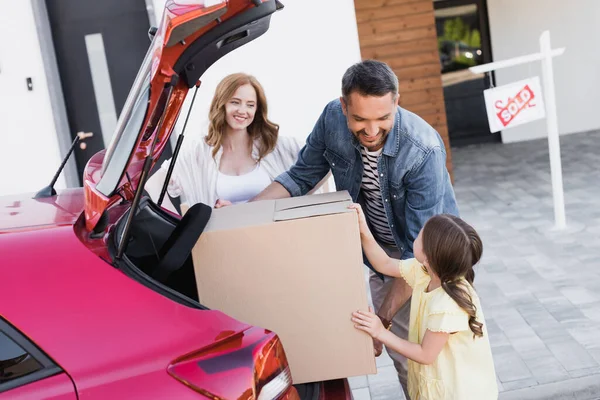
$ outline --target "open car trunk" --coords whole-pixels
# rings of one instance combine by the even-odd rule
[[[209,309],[199,303],[191,251],[199,236],[197,227],[194,220],[185,220],[174,215],[158,206],[148,197],[144,196],[141,201],[137,212],[133,219],[129,234],[129,241],[126,252],[120,260],[115,260],[114,265],[132,278],[153,290],[183,305],[204,310]],[[179,259],[183,261],[177,270],[170,274],[165,278],[155,278],[161,274],[155,268],[161,264],[161,259],[173,246],[179,246],[178,250],[185,246],[190,248],[182,250],[188,254],[180,254]],[[314,382],[295,386],[302,400],[318,400],[324,387],[324,382]],[[128,215],[126,212],[120,220],[109,239],[109,249],[113,258],[116,253],[118,240],[121,236]],[[208,207],[203,205],[196,205],[200,207]]]
[[[140,202],[139,208],[131,224],[129,235],[129,242],[125,253],[122,259],[117,261],[115,265],[126,272],[136,272],[146,280],[152,281],[156,285],[152,289],[166,295],[176,301],[188,305],[194,304],[200,308],[205,308],[198,303],[198,298],[194,271],[191,254],[182,257],[184,261],[180,268],[167,278],[162,280],[154,279],[156,275],[156,268],[161,260],[161,254],[165,254],[165,246],[169,238],[176,239],[170,235],[176,235],[175,229],[181,220],[158,206],[148,197],[144,197]],[[110,240],[111,252],[116,253],[117,241],[121,236],[130,209],[119,222]],[[186,230],[182,230],[183,235],[189,234]],[[172,294],[177,294],[174,299]]]

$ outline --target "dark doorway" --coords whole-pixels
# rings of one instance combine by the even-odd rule
[[[435,17],[444,94],[450,142],[453,147],[463,146],[472,144],[501,141],[500,131],[491,135],[486,113],[483,91],[491,87],[489,75],[475,75],[467,69],[472,66],[492,62],[486,0],[436,0],[434,4],[435,10]]]
[[[150,26],[145,0],[46,0],[48,13],[70,128],[71,138],[79,132],[93,133],[93,137],[86,139],[84,145],[74,151],[81,185],[82,172],[89,158],[109,144],[118,118],[142,61],[150,44],[148,32]],[[165,153],[171,154],[168,148]]]

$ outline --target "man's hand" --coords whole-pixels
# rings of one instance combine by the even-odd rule
[[[378,340],[374,339],[373,340],[374,351],[375,353],[375,357],[379,357],[382,354],[383,350],[383,343]]]
[[[232,205],[232,204],[230,201],[226,200],[218,199],[215,204],[215,207],[216,209]]]
[[[398,312],[411,297],[412,293],[412,289],[404,279],[400,277],[401,278],[395,278],[378,311],[378,315],[382,318],[391,321]]]
[[[366,332],[372,337],[376,340],[380,338],[382,334],[386,331],[379,317],[372,312],[372,308],[370,306],[368,312],[360,311],[354,312],[352,320],[355,324],[355,328]]]

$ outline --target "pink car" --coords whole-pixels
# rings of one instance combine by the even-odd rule
[[[163,18],[132,87],[110,146],[89,159],[84,175],[84,187],[56,192],[52,184],[34,195],[0,197],[0,399],[104,400],[111,399],[352,399],[347,379],[294,386],[283,346],[275,333],[237,321],[218,311],[205,309],[198,301],[190,252],[211,213],[210,207],[197,203],[181,218],[161,208],[144,195],[144,183],[166,145],[189,89],[195,87],[208,67],[225,54],[267,32],[271,15],[283,6],[276,0],[223,0],[199,1],[195,4],[168,1]]]

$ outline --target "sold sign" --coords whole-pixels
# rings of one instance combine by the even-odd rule
[[[540,79],[536,77],[527,80],[491,89],[484,91],[487,113],[491,132],[496,132],[500,130],[513,127],[521,124],[540,119],[545,117],[545,111],[542,101]]]

